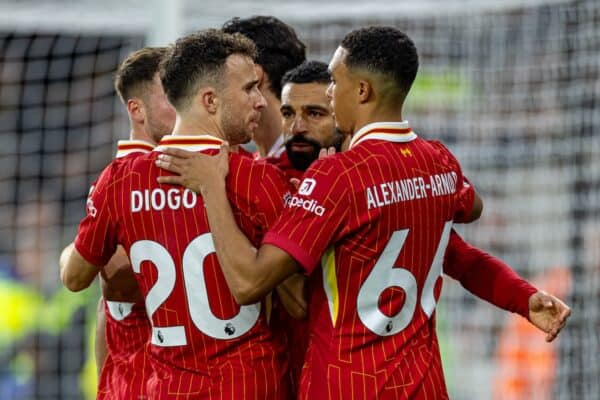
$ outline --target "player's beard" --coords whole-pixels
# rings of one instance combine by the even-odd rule
[[[225,139],[232,145],[247,143],[250,139],[250,133],[245,125],[245,121],[233,112],[229,107],[225,105],[221,118],[221,127],[225,135]]]
[[[324,145],[315,140],[302,135],[293,135],[285,144],[286,152],[292,166],[296,169],[302,171],[306,171],[314,161],[318,159],[321,148],[333,146],[337,152],[341,151],[341,145],[343,141],[343,136],[336,131],[333,138],[332,143]],[[292,145],[296,143],[309,145],[313,148],[309,151],[296,152],[292,150]]]
[[[157,143],[161,140],[162,137],[166,135],[171,134],[173,126],[169,126],[161,121],[160,118],[155,119],[152,114],[148,114],[147,119],[148,117],[148,133],[154,142]]]

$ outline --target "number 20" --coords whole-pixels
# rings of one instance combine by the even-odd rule
[[[415,277],[409,270],[402,268],[394,268],[394,263],[402,249],[409,232],[408,228],[394,232],[372,270],[359,291],[357,298],[357,312],[362,323],[371,331],[380,336],[388,336],[397,334],[406,328],[413,318],[417,301],[417,283]],[[436,305],[436,301],[434,293],[434,288],[437,278],[441,276],[443,259],[452,226],[452,220],[445,223],[436,252],[425,281],[420,303],[423,312],[430,318]],[[405,293],[405,301],[403,307],[396,315],[389,317],[381,312],[378,306],[379,297],[389,287],[401,287]]]
[[[183,276],[189,312],[194,325],[204,334],[217,339],[233,339],[239,337],[250,330],[255,325],[260,313],[260,303],[240,307],[239,313],[233,318],[226,320],[221,319],[215,316],[210,309],[206,285],[203,270],[204,259],[216,250],[210,233],[206,233],[193,239],[186,248],[182,258]],[[155,241],[145,240],[136,241],[131,247],[130,252],[131,263],[135,273],[141,273],[141,262],[150,261],[155,265],[158,275],[155,284],[149,291],[145,300],[147,313],[152,326],[152,344],[164,347],[187,345],[187,339],[184,326],[175,326],[159,327],[155,326],[152,317],[155,312],[167,299],[174,289],[176,277],[175,263],[165,247]]]

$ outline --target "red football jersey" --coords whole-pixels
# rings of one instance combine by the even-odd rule
[[[278,156],[272,157],[268,157],[263,160],[274,165],[284,172],[289,179],[293,178],[300,179],[305,172],[294,168],[289,159],[288,155],[286,151],[285,151]]]
[[[275,335],[283,341],[286,349],[289,367],[291,397],[295,398],[297,391],[306,351],[308,344],[308,319],[299,320],[292,317],[278,301],[276,293],[274,291],[273,302],[273,309],[271,314],[270,325]],[[290,161],[286,151],[283,151],[279,156],[269,157],[260,160],[260,162],[267,162],[279,168],[285,175],[288,182],[293,178],[300,180],[305,172],[294,168]]]
[[[283,213],[262,241],[278,246],[294,257],[309,275],[321,264],[320,272],[311,275],[310,322],[310,340],[300,386],[300,398],[361,399],[373,398],[386,399],[408,398],[439,399],[447,397],[435,328],[435,307],[441,286],[442,261],[453,222],[463,222],[470,213],[474,195],[465,188],[460,166],[451,153],[440,144],[432,144],[419,138],[405,123],[368,124],[353,136],[349,151],[316,161],[306,173],[297,194],[290,198]]]
[[[149,377],[151,370],[146,358],[145,346],[149,339],[150,331],[150,325],[142,302],[133,303],[104,301],[105,313],[105,336],[107,352],[107,356],[101,372],[98,388],[98,399],[108,399],[139,398],[146,395],[146,382]],[[102,175],[107,174],[116,179],[125,170],[136,157],[152,151],[154,146],[147,142],[136,140],[120,140],[118,144],[118,148],[115,158],[105,170],[98,180],[105,180]],[[88,201],[88,215],[94,212],[91,197]],[[91,194],[99,182],[95,182],[90,190]]]
[[[154,372],[148,383],[149,398],[216,398],[275,399],[284,398],[287,390],[282,378],[285,373],[285,364],[281,359],[281,349],[274,340],[266,323],[264,308],[260,303],[239,307],[228,288],[217,260],[202,197],[183,187],[157,184],[157,177],[169,173],[154,166],[161,147],[176,147],[216,154],[222,142],[213,136],[199,136],[165,136],[156,151],[137,158],[126,173],[116,180],[99,181],[91,196],[91,203],[97,211],[94,217],[88,216],[82,223],[76,244],[77,248],[86,259],[97,265],[104,265],[118,244],[122,244],[129,255],[152,325],[150,357]],[[268,164],[255,162],[247,157],[231,154],[227,184],[228,194],[238,225],[255,245],[259,244],[266,226],[270,226],[283,207],[283,199],[288,187],[280,171]]]

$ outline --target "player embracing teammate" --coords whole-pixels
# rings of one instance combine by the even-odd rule
[[[442,144],[421,139],[402,117],[402,106],[417,72],[418,58],[412,40],[395,28],[365,28],[347,34],[329,65],[331,79],[325,111],[309,107],[308,115],[316,118],[318,113],[334,111],[337,130],[349,144],[349,149],[311,164],[296,194],[288,194],[287,180],[277,168],[234,153],[218,152],[226,140],[233,147],[248,140],[258,127],[266,102],[258,88],[260,80],[254,67],[255,46],[243,37],[216,31],[199,32],[176,41],[162,67],[161,79],[169,100],[178,112],[173,135],[163,138],[157,151],[137,157],[117,179],[105,170],[89,200],[95,205],[82,224],[74,253],[66,262],[65,284],[72,289],[87,287],[120,243],[128,253],[152,325],[148,345],[153,372],[147,386],[149,398],[286,398],[285,381],[286,361],[266,322],[262,300],[274,288],[298,271],[310,277],[308,344],[298,398],[447,398],[435,328],[435,308],[440,292],[439,283],[453,222],[468,222],[478,215],[473,188],[464,180],[459,163]],[[528,295],[511,311],[519,311],[553,338],[563,326],[569,310],[556,299],[528,287],[520,292]],[[304,111],[291,101],[282,105],[282,114]],[[302,141],[290,142],[288,151],[303,152]],[[290,293],[290,300],[304,301],[295,293]],[[154,164],[177,173],[172,176]]]

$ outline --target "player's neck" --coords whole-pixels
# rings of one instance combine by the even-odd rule
[[[196,118],[180,118],[178,115],[172,134],[174,136],[189,136],[210,135],[225,140],[225,136],[219,124],[214,119],[210,118],[194,119]]]
[[[372,123],[385,122],[402,122],[403,120],[401,107],[399,108],[385,108],[381,107],[377,108],[373,107],[373,108],[365,110],[358,113],[354,130],[353,134],[354,134],[363,127],[367,125]]]
[[[153,138],[142,129],[137,129],[132,127],[129,137],[130,140],[142,141],[145,142],[155,145],[157,144]]]
[[[271,149],[281,134],[282,129],[281,122],[280,107],[281,101],[269,90],[262,93],[267,101],[267,105],[261,112],[260,126],[253,135],[253,139],[257,147],[259,153],[261,157],[265,157]]]

